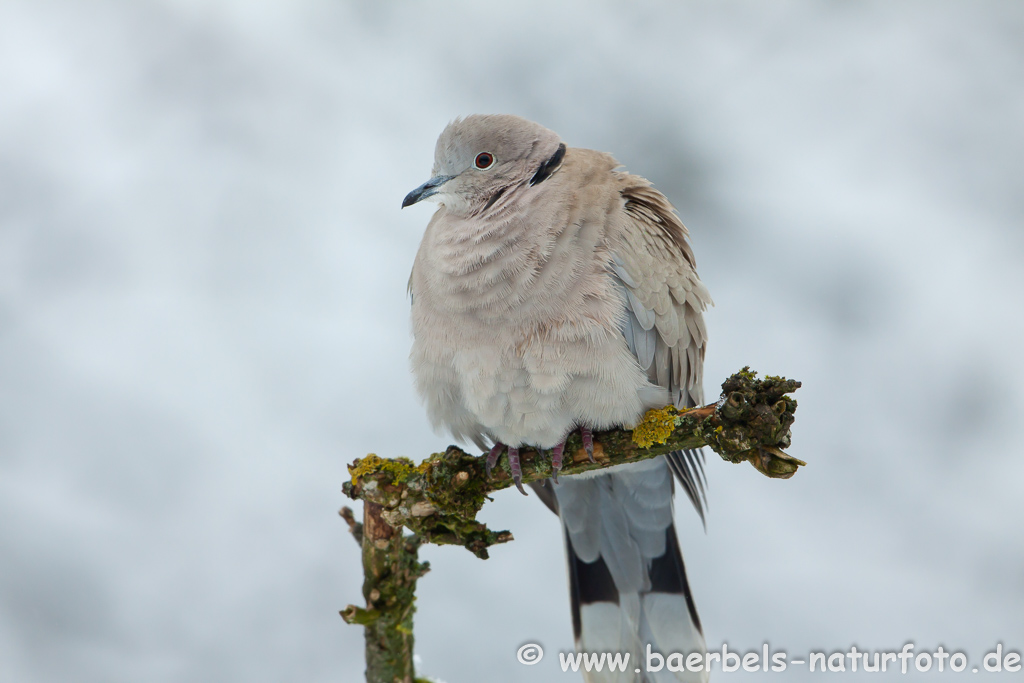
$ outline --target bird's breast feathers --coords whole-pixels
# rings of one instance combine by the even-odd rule
[[[438,427],[451,427],[454,422],[464,423],[468,415],[479,423],[489,438],[512,444],[527,444],[550,447],[561,441],[572,428],[583,423],[597,429],[633,424],[648,406],[665,402],[664,393],[653,387],[629,350],[619,328],[625,305],[609,273],[607,250],[589,236],[581,240],[554,239],[547,243],[522,233],[519,242],[474,257],[477,267],[468,269],[466,255],[430,239],[429,231],[413,273],[413,366],[419,388]],[[586,223],[564,225],[563,231],[586,232]]]

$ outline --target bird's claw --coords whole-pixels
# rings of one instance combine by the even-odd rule
[[[492,470],[500,457],[501,451],[507,448],[507,452],[509,464],[515,486],[524,495],[528,495],[525,491],[522,485],[522,474],[519,456],[519,449],[514,447],[509,447],[499,442],[494,445],[486,456],[485,465],[485,473],[487,478],[490,479]]]
[[[559,444],[555,446],[552,452],[551,460],[552,478],[554,483],[558,484],[558,473],[562,467],[562,461],[564,450],[566,445],[565,440]]]
[[[591,463],[595,462],[594,454],[593,433],[590,428],[584,426],[580,427],[581,437],[583,444],[585,450]]]
[[[524,496],[528,495],[525,491],[522,485],[522,474],[519,456],[519,448],[508,447],[508,457],[509,465],[513,480],[516,487]]]
[[[558,484],[558,474],[561,470],[564,451],[566,447],[566,441],[564,440],[552,449],[551,461],[552,477],[554,483]],[[593,433],[590,428],[581,426],[580,431],[584,448],[591,462],[595,462],[594,455]]]
[[[486,457],[485,466],[485,473],[487,478],[491,479],[491,472],[494,466],[497,462],[500,456],[502,450],[507,447],[501,443],[495,443]]]
[[[498,441],[490,450],[486,457],[485,464],[486,477],[490,480],[492,470],[497,463],[503,450],[507,449],[509,465],[515,487],[524,495],[528,495],[525,491],[522,484],[522,472],[518,447],[509,447]],[[558,474],[561,470],[566,443],[564,440],[553,448],[551,455],[551,476],[554,482],[558,484]],[[594,454],[593,431],[587,427],[580,427],[580,431],[584,448],[591,462],[595,462]]]

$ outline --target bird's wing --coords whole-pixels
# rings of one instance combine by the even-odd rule
[[[693,252],[687,240],[688,233],[667,198],[641,177],[621,173],[623,202],[620,225],[611,246],[612,254],[609,269],[625,300],[625,314],[621,322],[621,329],[629,347],[652,382],[668,389],[671,400],[678,407],[691,407],[703,404],[703,365],[707,335],[702,312],[714,302],[696,273]],[[706,502],[704,494],[703,455],[700,450],[672,452],[668,458],[671,467],[703,521]]]

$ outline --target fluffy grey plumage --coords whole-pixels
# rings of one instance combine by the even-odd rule
[[[670,402],[688,407],[702,402],[702,368],[706,336],[702,313],[711,298],[696,273],[686,231],[667,199],[643,178],[615,170],[619,164],[606,153],[567,147],[553,131],[513,115],[472,116],[452,122],[438,139],[432,179],[406,197],[403,207],[428,198],[440,204],[425,232],[410,278],[414,343],[411,356],[416,385],[434,425],[484,448],[493,443],[554,448],[576,427],[599,429],[635,425],[646,409]],[[583,650],[627,650],[639,657],[646,643],[663,652],[703,650],[704,644],[672,525],[672,469],[703,518],[701,461],[697,453],[678,454],[540,488],[550,506],[560,512],[566,536],[577,643]],[[705,680],[705,675],[663,673],[644,680]],[[589,680],[635,680],[631,666],[627,675],[589,674]]]

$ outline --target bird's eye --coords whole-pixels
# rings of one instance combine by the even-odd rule
[[[475,160],[475,164],[477,168],[481,169],[485,169],[489,167],[493,164],[494,159],[493,155],[487,152],[483,152],[478,154]]]

